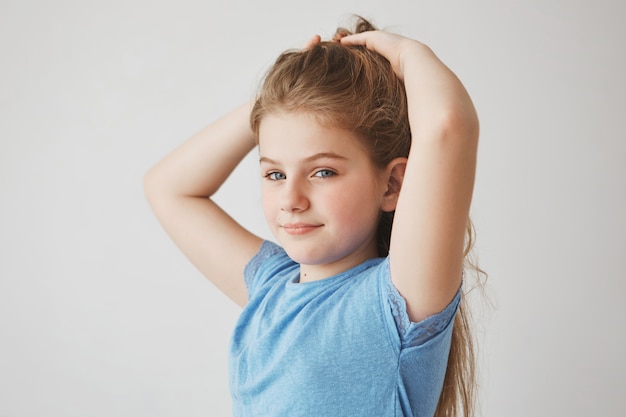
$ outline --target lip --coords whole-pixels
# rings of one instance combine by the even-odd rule
[[[319,224],[297,223],[288,223],[280,226],[287,234],[294,235],[303,235],[313,231],[323,226]]]

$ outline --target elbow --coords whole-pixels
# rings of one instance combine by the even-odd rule
[[[144,174],[142,183],[144,196],[154,215],[160,220],[167,216],[172,209],[176,200],[176,196],[169,193],[166,182],[160,174],[157,168],[153,167]]]
[[[143,177],[142,182],[143,190],[145,198],[150,202],[152,197],[155,193],[156,189],[156,182],[153,177],[154,175],[151,169],[145,173]]]
[[[143,190],[145,198],[146,198],[151,206],[153,206],[155,201],[159,195],[163,193],[164,186],[164,182],[160,180],[156,167],[153,167],[144,174],[142,181]]]
[[[429,136],[445,142],[462,142],[465,146],[472,147],[476,147],[478,143],[480,124],[474,107],[470,104],[469,106],[465,105],[460,108],[451,108],[441,112],[435,124],[438,134]]]
[[[479,128],[479,120],[474,106],[470,98],[466,96],[465,99],[461,99],[459,103],[455,106],[453,105],[447,108],[443,113],[442,123],[450,130],[463,131],[477,137]]]

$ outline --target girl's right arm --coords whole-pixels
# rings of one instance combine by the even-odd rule
[[[244,306],[247,301],[247,292],[243,277],[244,267],[260,248],[262,239],[245,229],[214,203],[210,197],[215,193],[246,154],[255,147],[254,135],[249,126],[250,106],[249,102],[213,123],[184,143],[149,170],[144,178],[144,189],[149,202],[158,219],[172,239],[195,266],[225,294],[239,305]]]

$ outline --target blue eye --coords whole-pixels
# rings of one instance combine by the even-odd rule
[[[322,169],[314,173],[314,177],[327,178],[335,175],[335,172],[331,170],[327,169]]]
[[[286,177],[283,173],[275,171],[274,172],[270,172],[264,176],[270,180],[276,181],[279,180],[284,180]]]

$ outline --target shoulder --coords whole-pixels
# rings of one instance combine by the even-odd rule
[[[391,277],[389,257],[388,257],[376,267],[376,279],[382,305],[383,314],[388,317],[390,326],[394,327],[397,332],[394,336],[400,343],[402,349],[423,345],[445,333],[452,328],[453,322],[461,300],[461,288],[459,287],[455,295],[442,310],[419,321],[412,321],[409,314],[406,300],[398,290]]]
[[[244,279],[248,290],[249,298],[260,287],[283,273],[283,272],[297,267],[297,263],[292,260],[286,253],[283,248],[276,244],[266,240],[262,244],[258,252],[252,258],[245,267],[244,272]]]

